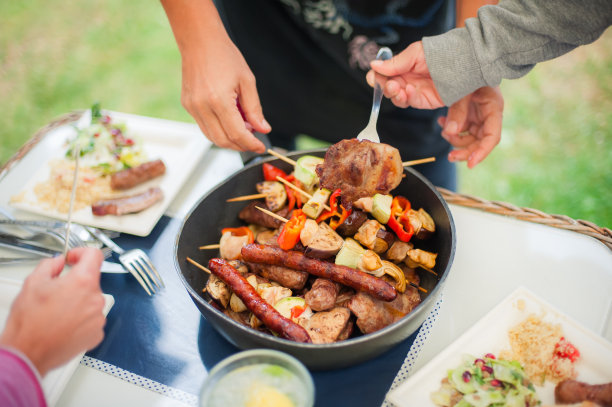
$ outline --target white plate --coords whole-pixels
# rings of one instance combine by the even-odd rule
[[[83,352],[64,365],[50,371],[45,376],[42,381],[43,390],[49,407],[53,407],[58,401],[61,394],[80,362],[85,352]],[[0,333],[4,328],[5,324],[10,311],[10,306],[20,291],[22,286],[21,282],[14,280],[0,278]],[[104,293],[105,303],[103,311],[106,316],[114,303],[114,297]]]
[[[151,160],[161,158],[166,166],[166,172],[163,176],[136,187],[130,193],[136,193],[153,186],[159,186],[165,195],[162,201],[139,213],[120,216],[94,216],[89,207],[74,212],[72,220],[78,223],[140,236],[147,236],[165,211],[206,151],[210,148],[211,144],[194,125],[122,113],[104,111],[111,116],[114,122],[126,123],[128,134],[140,137],[143,141],[143,148]],[[45,150],[44,159],[36,164],[39,166],[24,186],[18,190],[18,194],[23,194],[24,201],[11,203],[14,207],[44,216],[65,220],[67,215],[38,206],[33,190],[35,185],[48,179],[50,169],[49,160],[63,158],[66,150],[65,141],[76,136],[73,126],[67,125],[56,130],[43,139]]]
[[[566,338],[578,348],[581,354],[581,358],[576,365],[579,380],[595,384],[612,381],[612,344],[601,337],[583,327],[577,322],[556,310],[550,305],[523,287],[519,287],[460,337],[423,367],[387,395],[387,401],[398,407],[416,406],[421,407],[434,407],[435,405],[430,399],[430,393],[439,389],[441,379],[445,377],[448,369],[456,368],[461,362],[462,355],[466,353],[478,357],[490,352],[496,355],[503,349],[510,349],[507,332],[511,328],[525,319],[529,314],[545,312],[544,321],[560,324]],[[554,404],[554,384],[547,383],[544,387],[535,387],[542,404]],[[519,309],[517,303],[521,299],[525,308]]]

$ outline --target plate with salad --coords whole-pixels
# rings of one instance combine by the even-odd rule
[[[149,234],[211,144],[194,125],[101,110],[99,104],[94,104],[76,123],[63,126],[47,135],[36,149],[45,149],[44,154],[29,154],[44,156],[43,160],[33,163],[36,169],[31,176],[10,200],[12,206],[33,213],[63,220],[67,219],[75,169],[78,160],[77,184],[73,209],[73,222],[143,236]]]
[[[447,348],[388,394],[386,400],[392,405],[398,407],[418,406],[422,407],[453,406],[462,407],[477,406],[555,406],[555,387],[562,383],[574,380],[590,384],[602,384],[612,381],[612,344],[565,315],[524,287],[519,287]]]

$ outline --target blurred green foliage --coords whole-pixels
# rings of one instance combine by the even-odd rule
[[[92,0],[88,2],[25,0],[0,2],[0,163],[5,162],[36,130],[63,113],[89,107],[94,100],[111,110],[184,121],[193,121],[180,105],[180,57],[164,12],[159,2],[144,1]],[[460,191],[491,200],[497,200],[595,222],[601,226],[612,227],[612,42],[612,33],[609,29],[600,40],[555,60],[541,64],[523,78],[501,84],[506,104],[502,142],[482,164],[471,170],[460,164]]]

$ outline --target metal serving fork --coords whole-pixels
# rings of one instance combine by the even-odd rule
[[[165,286],[161,277],[147,255],[141,249],[132,249],[127,251],[123,249],[115,243],[101,231],[90,227],[86,227],[91,234],[102,242],[114,252],[118,254],[120,263],[130,272],[148,294],[151,295],[160,288]]]
[[[373,104],[369,121],[366,127],[361,131],[357,137],[358,140],[367,140],[378,143],[380,140],[378,135],[376,126],[383,94],[382,88],[378,82],[376,82],[374,87],[373,100]],[[387,47],[382,47],[378,52],[376,59],[379,60],[387,60],[392,58],[392,51]]]

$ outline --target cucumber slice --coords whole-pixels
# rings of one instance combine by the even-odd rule
[[[274,307],[280,314],[286,318],[291,319],[291,310],[297,306],[302,307],[306,307],[306,302],[304,298],[298,297],[286,297],[275,303]]]
[[[365,253],[365,249],[355,240],[351,238],[346,238],[340,250],[336,256],[335,260],[335,264],[342,265],[353,268],[357,268],[361,257]]]
[[[372,216],[378,221],[382,224],[386,224],[389,220],[391,213],[391,207],[393,199],[392,195],[383,195],[378,193],[374,195],[373,199]]]
[[[313,187],[318,181],[318,177],[315,172],[316,166],[323,163],[324,159],[319,157],[308,155],[306,155],[299,158],[296,163],[294,175],[298,181],[299,181],[303,184],[305,189],[309,189]]]
[[[307,203],[303,205],[302,211],[309,217],[315,219],[323,212],[324,207],[328,200],[332,192],[324,188],[322,188],[317,190],[307,202]]]

